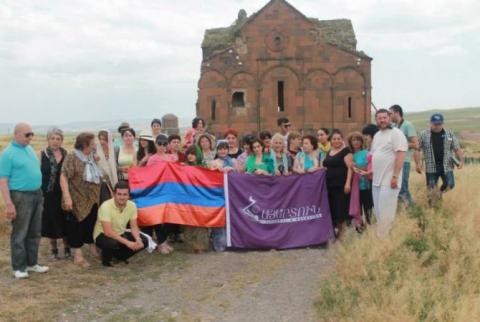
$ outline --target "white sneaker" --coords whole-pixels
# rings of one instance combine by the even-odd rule
[[[28,272],[27,271],[23,271],[17,270],[13,272],[13,274],[16,279],[21,279],[28,278],[29,276]]]
[[[48,266],[42,266],[37,264],[34,266],[27,266],[27,272],[45,273],[46,272],[50,269],[49,268]]]

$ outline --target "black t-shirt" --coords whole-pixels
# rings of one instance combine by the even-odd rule
[[[444,149],[445,129],[441,129],[443,130],[437,133],[432,131],[431,134],[431,142],[433,150],[435,162],[437,169],[443,169]]]

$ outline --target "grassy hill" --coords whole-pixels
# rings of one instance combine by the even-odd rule
[[[406,113],[405,117],[414,124],[417,130],[425,129],[429,127],[430,116],[434,113],[442,113],[445,118],[445,126],[458,133],[468,131],[480,132],[480,107],[473,107],[471,108],[466,108],[443,110],[432,110],[410,113]]]

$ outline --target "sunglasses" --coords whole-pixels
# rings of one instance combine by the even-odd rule
[[[35,136],[34,135],[34,133],[32,132],[28,132],[23,135],[27,138]]]
[[[290,128],[291,126],[291,124],[284,124],[285,129],[286,128]]]
[[[168,142],[160,142],[162,143],[157,143],[157,145],[166,147],[167,145],[168,147]]]

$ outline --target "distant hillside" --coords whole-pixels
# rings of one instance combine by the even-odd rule
[[[430,116],[434,113],[442,113],[445,118],[445,126],[456,132],[472,131],[476,132],[480,132],[480,107],[474,107],[470,108],[465,108],[442,110],[433,110],[411,113],[406,113],[405,118],[413,123],[418,131],[429,127]]]

